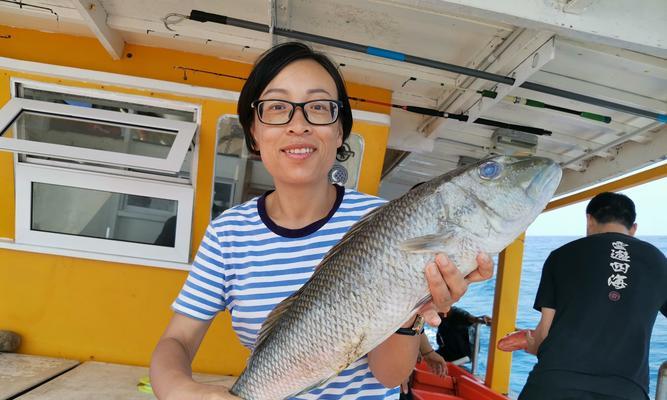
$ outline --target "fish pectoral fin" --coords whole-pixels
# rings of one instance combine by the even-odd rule
[[[416,253],[423,252],[427,252],[431,253],[442,252],[447,253],[448,247],[446,241],[452,236],[452,232],[447,232],[443,233],[427,235],[405,240],[399,244],[400,249],[404,251]]]

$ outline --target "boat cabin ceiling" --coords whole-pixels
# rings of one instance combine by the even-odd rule
[[[109,62],[123,56],[123,43],[186,51],[249,63],[273,44],[290,40],[290,32],[300,32],[313,47],[326,51],[339,65],[347,81],[391,89],[393,105],[421,107],[418,113],[391,107],[391,127],[380,195],[395,198],[414,184],[491,154],[537,154],[557,160],[565,172],[558,194],[565,194],[666,159],[667,148],[667,4],[664,0],[645,0],[639,3],[625,0],[544,0],[511,1],[457,0],[446,1],[382,0],[359,1],[255,0],[233,1],[203,0],[136,1],[132,0],[1,0],[0,5],[0,25],[98,38],[109,54]],[[201,11],[199,20],[190,17],[193,10]],[[354,101],[372,102],[379,99],[369,98]],[[184,80],[188,73],[207,73],[184,70]],[[203,14],[209,22],[200,22]]]

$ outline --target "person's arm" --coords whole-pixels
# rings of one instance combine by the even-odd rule
[[[545,261],[543,268],[541,277],[533,307],[537,311],[541,312],[541,319],[533,333],[529,331],[526,334],[527,347],[526,352],[536,355],[540,346],[548,334],[557,308],[558,302],[556,294],[556,279],[555,275],[557,267],[559,264],[559,257],[555,252],[551,252]]]
[[[475,317],[475,323],[478,323],[483,324],[487,326],[491,326],[492,320],[492,318],[487,315],[485,315],[481,316]]]
[[[455,324],[458,325],[473,325],[478,323],[483,324],[489,326],[491,323],[491,318],[486,315],[480,316],[476,316],[462,309],[456,307],[452,307],[452,311],[457,310],[457,313],[450,313]],[[449,322],[450,316],[448,313],[447,318]]]
[[[200,400],[207,399],[239,399],[228,392],[229,388],[197,383],[192,379],[191,364],[211,321],[201,321],[179,314],[175,313],[153,352],[150,368],[150,377],[152,389],[158,399]]]
[[[433,300],[418,311],[424,316],[426,322],[433,326],[438,326],[441,321],[437,311],[446,312],[457,301],[463,296],[469,283],[489,279],[493,274],[493,263],[490,257],[484,253],[477,256],[478,268],[465,277],[460,272],[443,254],[438,254],[434,262],[427,264],[425,274]],[[419,348],[419,337],[393,334],[368,354],[369,367],[376,379],[386,387],[397,387],[413,369],[416,362]],[[413,322],[411,319],[404,327],[411,327]]]
[[[424,333],[420,337],[419,353],[424,361],[428,365],[432,372],[440,376],[445,376],[448,372],[446,362],[443,357],[434,350],[430,344],[428,338]]]
[[[478,324],[483,324],[490,327],[492,320],[488,315],[479,316],[475,316],[470,314],[467,318],[467,322],[471,325]]]
[[[529,329],[526,334],[527,345],[526,352],[536,355],[541,344],[548,335],[556,311],[552,308],[542,307],[541,312],[541,317],[540,321],[532,334]]]

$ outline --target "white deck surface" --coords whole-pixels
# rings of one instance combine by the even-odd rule
[[[96,362],[86,362],[51,381],[19,397],[20,400],[56,400],[65,399],[72,400],[95,399],[142,400],[155,399],[154,395],[139,391],[137,385],[141,378],[148,376],[149,372],[148,368],[143,367]],[[193,374],[196,381],[216,385],[231,386],[237,377],[202,374]]]
[[[35,386],[77,365],[79,361],[65,359],[10,353],[0,353],[0,399],[7,399]]]

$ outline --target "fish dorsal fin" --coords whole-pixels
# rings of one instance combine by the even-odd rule
[[[280,318],[299,297],[303,289],[303,285],[301,288],[280,302],[269,314],[263,323],[258,334],[254,347],[255,349],[259,347],[262,342],[268,337],[269,333],[274,327],[280,319]]]
[[[315,272],[317,273],[321,266],[325,264],[333,255],[337,253],[340,248],[354,237],[356,234],[358,232],[371,223],[374,216],[378,214],[384,207],[380,206],[365,215],[354,224],[346,233],[339,242],[334,245],[328,252],[316,268]]]
[[[426,235],[405,240],[399,244],[400,249],[407,252],[416,253],[421,253],[425,252],[434,253],[439,252],[448,253],[448,239],[454,236],[455,230],[447,230],[441,233]]]

